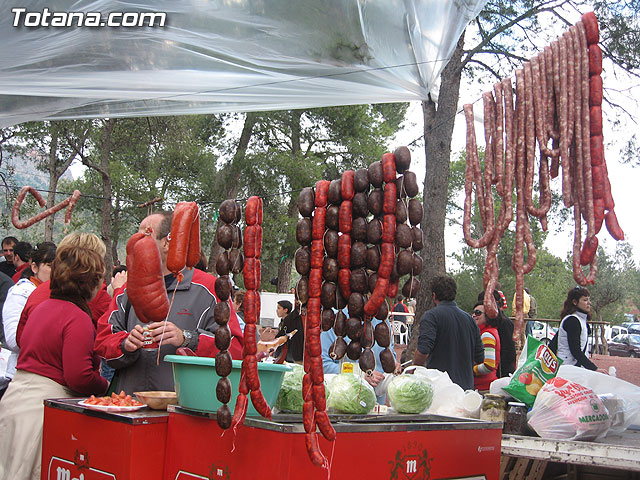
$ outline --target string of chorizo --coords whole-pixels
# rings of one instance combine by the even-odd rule
[[[45,206],[46,202],[37,190],[31,186],[23,186],[19,192],[12,209],[12,224],[19,229],[25,229],[51,215],[52,215],[68,206],[64,221],[66,225],[70,222],[72,212],[81,194],[80,190],[74,190],[71,196],[59,203],[43,211],[28,219],[23,221],[19,219],[20,207],[29,192],[36,200],[41,207]]]

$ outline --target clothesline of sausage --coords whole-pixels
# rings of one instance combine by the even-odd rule
[[[465,197],[463,229],[465,240],[471,247],[488,249],[483,280],[485,293],[484,307],[491,317],[498,314],[491,295],[498,281],[497,251],[502,236],[513,219],[513,186],[516,191],[516,241],[511,266],[516,274],[516,306],[514,340],[520,342],[523,326],[523,299],[524,275],[532,270],[536,261],[536,252],[530,229],[529,215],[537,217],[543,230],[547,230],[547,213],[551,205],[550,181],[562,171],[562,190],[564,206],[574,208],[573,276],[577,283],[584,286],[594,283],[597,271],[597,236],[604,221],[613,239],[624,240],[624,235],[617,221],[605,159],[602,132],[602,53],[598,45],[599,33],[596,16],[591,11],[542,52],[516,71],[515,100],[510,77],[495,84],[492,92],[483,93],[484,111],[485,160],[484,173],[481,167],[477,149],[472,105],[464,105],[467,128],[467,159],[465,174]],[[484,234],[476,240],[471,234],[472,195],[474,188]],[[538,180],[540,189],[538,207],[532,201],[536,161],[539,165]],[[493,185],[502,202],[496,221],[493,200]],[[587,224],[587,231],[584,245],[581,240],[582,220]],[[588,276],[583,272],[582,266],[590,265]],[[524,247],[528,252],[524,263]]]

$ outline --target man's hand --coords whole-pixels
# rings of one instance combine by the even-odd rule
[[[111,281],[111,285],[114,291],[121,287],[126,283],[127,279],[127,273],[126,271],[123,271],[119,272],[115,275],[114,276]]]
[[[384,374],[378,371],[374,371],[369,375],[365,374],[365,379],[371,386],[375,388],[384,378]]]
[[[178,347],[182,345],[185,339],[181,329],[171,322],[167,321],[168,322],[154,322],[149,324],[148,326],[153,338],[154,342],[159,342],[162,338],[162,344],[169,344]]]
[[[143,334],[144,331],[142,326],[136,325],[131,331],[124,344],[124,349],[129,352],[133,352],[142,347],[144,339]]]

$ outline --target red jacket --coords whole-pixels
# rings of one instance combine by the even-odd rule
[[[98,329],[95,347],[97,353],[106,360],[109,365],[119,371],[119,382],[117,389],[130,394],[135,391],[156,390],[174,390],[172,365],[161,360],[168,354],[176,354],[177,347],[169,344],[161,345],[158,365],[158,348],[140,349],[133,352],[124,351],[123,344],[131,330],[137,325],[145,326],[138,318],[127,297],[126,283],[124,288],[117,290],[107,312],[98,320]],[[215,332],[218,326],[213,317],[214,306],[220,301],[214,293],[215,277],[196,269],[190,270],[184,269],[184,279],[176,286],[176,278],[171,280],[167,293],[172,302],[168,320],[175,324],[178,328],[191,331],[196,334],[188,345],[199,356],[214,357],[219,350],[215,347]],[[244,342],[243,334],[229,298],[230,314],[228,325],[232,335],[231,345],[228,350],[233,359],[241,359]],[[129,271],[129,281],[133,278]]]
[[[50,298],[51,289],[50,288],[50,281],[46,281],[39,285],[32,293],[29,297],[21,314],[16,333],[16,342],[20,347],[21,338],[25,325],[32,311],[42,302]],[[97,319],[101,317],[108,309],[111,299],[106,290],[106,284],[103,284],[101,289],[93,300],[89,302],[89,307],[92,313],[92,319],[95,326]]]

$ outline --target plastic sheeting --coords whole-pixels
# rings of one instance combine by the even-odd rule
[[[30,120],[188,114],[305,108],[324,106],[423,100],[429,93],[468,22],[475,18],[487,0],[189,0],[89,1],[52,0],[42,1],[2,2],[0,20],[0,128]],[[166,12],[165,27],[99,27],[77,26],[77,16],[69,27],[24,26],[39,21],[60,22],[62,12],[99,12],[103,20],[112,12]],[[17,7],[25,8],[19,15],[11,9]]]

